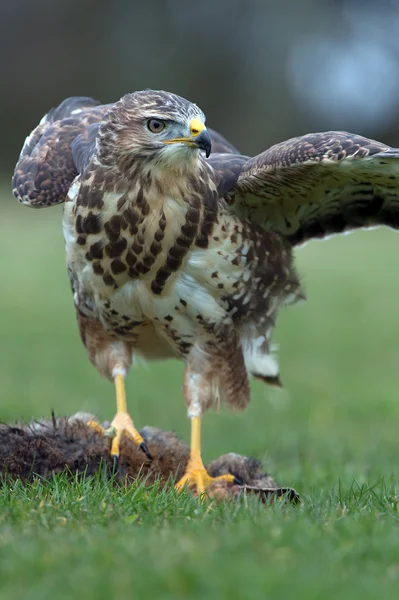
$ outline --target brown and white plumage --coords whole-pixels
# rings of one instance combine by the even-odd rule
[[[124,376],[136,354],[148,359],[178,357],[186,361],[183,389],[191,418],[198,419],[204,410],[216,402],[224,401],[233,407],[244,408],[249,400],[248,372],[271,383],[278,383],[278,367],[270,352],[270,338],[279,307],[303,296],[292,261],[292,246],[314,237],[322,237],[348,229],[378,225],[399,226],[399,150],[344,132],[313,133],[278,144],[252,159],[241,155],[217,133],[205,131],[203,113],[196,105],[167,92],[145,91],[127,95],[113,105],[101,106],[91,99],[71,98],[49,113],[26,142],[15,171],[12,187],[17,198],[28,206],[43,207],[65,201],[64,222],[68,266],[81,335],[94,365],[106,377]],[[166,125],[160,132],[149,129],[152,118]],[[211,140],[213,153],[207,159],[201,153]]]

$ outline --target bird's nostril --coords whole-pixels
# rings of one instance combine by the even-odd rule
[[[204,130],[204,125],[199,118],[195,118],[191,120],[190,125],[190,131],[192,136],[195,137],[202,133],[203,128]]]

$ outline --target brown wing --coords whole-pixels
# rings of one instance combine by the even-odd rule
[[[80,97],[73,97],[65,100],[56,108],[51,110],[42,120],[26,140],[14,173],[12,182],[13,192],[16,198],[25,205],[36,208],[48,207],[63,202],[72,182],[87,162],[88,156],[93,150],[96,133],[95,124],[100,122],[110,105],[100,106],[98,102],[90,98]]]
[[[219,195],[223,197],[236,186],[238,178],[245,164],[249,161],[249,157],[234,153],[213,153],[213,151],[207,161],[212,167],[214,171]]]
[[[399,229],[399,149],[394,149],[375,141],[345,132],[327,132],[305,135],[276,145],[244,163],[235,183],[229,192],[228,199],[232,211],[284,236],[293,244],[298,244],[312,238],[320,238],[346,230],[377,225],[386,225]]]

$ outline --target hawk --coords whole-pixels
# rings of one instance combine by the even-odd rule
[[[69,98],[48,113],[25,141],[13,178],[13,194],[25,205],[38,209],[64,203],[63,227],[66,246],[67,264],[81,337],[95,368],[116,385],[117,413],[107,434],[113,434],[112,455],[117,457],[123,432],[148,454],[148,450],[127,410],[124,381],[135,355],[149,360],[176,357],[185,361],[183,393],[191,423],[191,455],[185,476],[176,484],[179,490],[186,484],[202,494],[213,480],[203,466],[200,445],[201,417],[206,409],[223,402],[240,410],[246,407],[250,399],[249,376],[258,377],[269,383],[279,384],[278,365],[271,353],[271,335],[279,308],[304,297],[293,262],[293,247],[308,240],[356,228],[383,225],[399,228],[399,151],[378,142],[345,132],[311,133],[276,145],[252,158],[244,156],[216,132],[206,128],[204,113],[194,104],[170,92],[146,90],[128,94],[114,104],[102,105],[89,98]],[[220,477],[233,482],[232,474]]]

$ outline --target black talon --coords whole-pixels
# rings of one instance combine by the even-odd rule
[[[119,469],[119,455],[112,455],[113,463],[113,473],[116,473]]]
[[[140,450],[144,452],[148,459],[152,460],[153,457],[152,456],[148,448],[146,443],[144,442],[143,442],[138,446]]]

